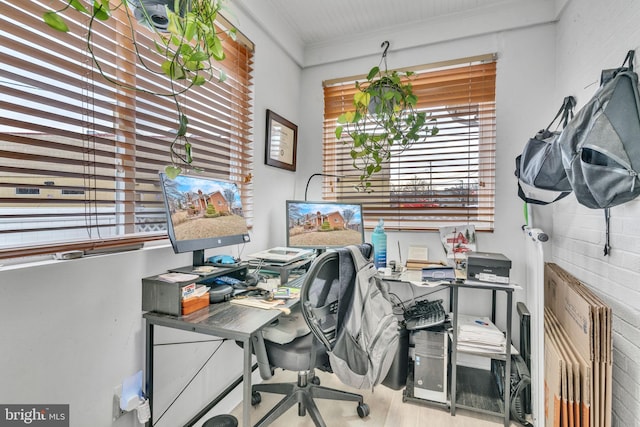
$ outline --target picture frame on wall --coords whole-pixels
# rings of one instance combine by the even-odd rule
[[[288,120],[270,110],[267,110],[266,135],[265,164],[276,167],[292,171],[296,171],[297,139],[298,126]]]

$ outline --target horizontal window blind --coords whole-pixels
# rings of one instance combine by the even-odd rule
[[[158,174],[170,161],[169,148],[178,126],[175,101],[170,97],[153,95],[149,92],[167,93],[171,83],[160,71],[161,58],[155,51],[153,41],[154,33],[130,19],[122,5],[107,22],[94,21],[93,50],[102,71],[111,79],[141,88],[141,91],[113,84],[101,76],[87,49],[86,37],[89,17],[77,13],[68,23],[71,31],[65,34],[49,29],[41,19],[45,11],[65,7],[67,0],[40,1],[0,0],[0,211],[0,258],[49,253],[72,249],[87,250],[111,249],[166,237],[166,222]],[[228,76],[224,82],[213,81],[180,95],[179,102],[189,120],[188,139],[193,146],[194,166],[205,170],[202,175],[239,183],[245,214],[251,224],[252,210],[252,186],[248,178],[253,160],[252,131],[252,78],[253,46],[240,36],[237,41],[222,35],[226,60],[213,63]],[[152,70],[145,69],[136,58],[136,50]],[[89,10],[92,2],[81,0]]]
[[[353,80],[325,83],[324,94],[323,170],[326,175],[323,184],[323,199],[362,203],[366,219],[365,228],[372,229],[380,218],[385,219],[385,230],[433,230],[443,226],[461,224],[473,224],[477,230],[491,231],[494,227],[495,185],[495,93],[496,63],[493,55],[484,60],[461,60],[458,64],[445,66],[414,68],[415,74],[409,78],[418,99],[417,110],[426,112],[435,119],[439,132],[403,151],[396,150],[380,172],[371,177],[371,191],[364,193],[357,190],[361,172],[354,167],[350,152],[350,139],[344,133],[341,140],[335,138],[336,119],[342,112],[353,110],[353,96],[356,91]]]

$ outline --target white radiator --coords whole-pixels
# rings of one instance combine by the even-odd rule
[[[544,244],[549,240],[549,236],[539,229],[526,226],[523,229],[526,241],[525,246],[527,262],[526,266],[527,270],[526,275],[527,283],[526,290],[527,306],[531,314],[531,393],[533,425],[540,427],[544,426],[544,307]]]

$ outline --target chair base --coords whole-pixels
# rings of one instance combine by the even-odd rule
[[[326,426],[314,401],[315,398],[358,402],[358,414],[362,417],[368,415],[368,406],[364,404],[362,395],[357,394],[325,387],[313,383],[313,374],[308,371],[303,371],[298,373],[298,379],[297,383],[277,383],[257,384],[252,387],[253,392],[264,392],[285,395],[254,427],[265,427],[269,425],[288,410],[295,404],[298,403],[298,416],[304,416],[308,412],[316,427],[326,427]]]
[[[218,415],[211,418],[206,421],[202,424],[202,427],[237,427],[238,423],[237,419],[231,415]]]

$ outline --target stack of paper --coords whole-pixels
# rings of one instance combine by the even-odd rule
[[[491,321],[488,317],[480,317],[458,314],[458,350],[482,353],[504,353],[506,350],[506,339],[504,335]]]
[[[420,269],[424,267],[429,265],[428,254],[428,248],[425,246],[410,246],[409,248],[408,257],[405,265],[407,269]]]

